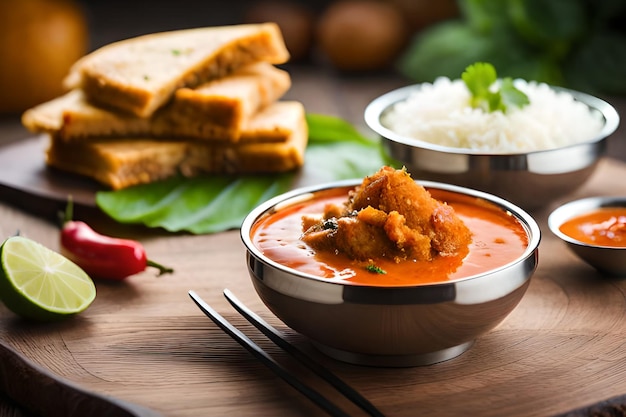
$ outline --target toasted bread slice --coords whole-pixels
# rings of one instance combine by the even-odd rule
[[[291,79],[289,73],[264,62],[260,62],[246,67],[235,74],[206,83],[194,89],[182,88],[177,90],[172,104],[167,108],[167,112],[171,112],[171,118],[177,127],[177,132],[170,132],[169,136],[178,135],[190,137],[237,141],[246,125],[255,113],[275,102],[285,94],[291,86]]]
[[[149,139],[117,140],[101,139],[93,142],[70,144],[58,140],[50,135],[50,145],[46,154],[46,163],[50,166],[68,172],[91,178],[113,189],[119,189],[134,185],[156,181],[176,175],[179,166],[186,158],[189,151],[186,143],[178,141],[161,141]]]
[[[280,29],[275,23],[261,23],[189,29],[149,34],[116,42],[102,47],[78,60],[74,65],[65,81],[67,89],[82,88],[91,101],[141,117],[148,117],[170,100],[176,90],[183,87],[193,88],[212,79],[220,77],[253,62],[262,61],[277,64],[285,63],[289,57]]]
[[[266,62],[258,62],[245,67],[236,73],[204,84],[195,89],[184,88],[176,92],[173,102],[158,111],[150,118],[142,118],[125,114],[95,106],[88,101],[81,90],[73,90],[62,96],[28,110],[22,116],[22,124],[34,133],[49,133],[62,140],[71,141],[118,136],[131,137],[166,137],[187,138],[203,140],[238,141],[244,128],[249,122],[254,114],[278,100],[292,86],[289,73]],[[285,136],[276,134],[270,140],[285,140]]]
[[[291,138],[293,130],[296,128],[301,129],[299,125],[303,120],[306,124],[304,107],[300,101],[288,100],[290,101],[278,101],[264,108],[251,118],[241,131],[240,143],[245,144],[259,143],[286,142]]]
[[[82,175],[93,179],[112,189],[120,189],[135,185],[148,183],[168,178],[179,173],[188,177],[204,174],[219,173],[240,174],[285,172],[299,168],[304,164],[304,154],[308,139],[308,131],[303,107],[299,102],[301,111],[299,117],[284,118],[282,129],[291,132],[287,140],[282,142],[229,144],[225,145],[205,142],[168,139],[106,139],[69,143],[52,136],[45,160],[49,166],[65,171]],[[277,127],[269,124],[267,131]]]

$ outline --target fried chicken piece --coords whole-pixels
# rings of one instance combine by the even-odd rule
[[[375,174],[364,179],[362,183],[349,193],[349,197],[343,207],[332,205],[326,206],[322,220],[303,216],[303,241],[316,250],[343,253],[355,260],[386,258],[392,259],[398,262],[409,259],[430,261],[437,256],[453,255],[466,248],[471,241],[471,232],[450,206],[433,198],[427,190],[412,179],[405,169],[397,170],[390,167],[384,167]]]

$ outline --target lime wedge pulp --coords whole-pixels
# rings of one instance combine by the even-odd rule
[[[14,236],[5,240],[0,249],[0,298],[9,309],[19,315],[31,319],[48,321],[59,319],[82,312],[92,303],[96,295],[96,288],[91,278],[78,266],[64,256],[30,239],[20,236]]]

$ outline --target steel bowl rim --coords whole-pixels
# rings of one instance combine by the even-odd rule
[[[366,107],[364,113],[364,119],[369,128],[385,139],[407,146],[425,149],[442,153],[492,157],[517,157],[535,154],[544,154],[558,151],[602,142],[617,130],[620,122],[619,113],[611,104],[604,100],[589,94],[566,88],[554,86],[550,86],[553,90],[569,93],[577,100],[582,102],[591,108],[600,112],[605,120],[604,126],[596,136],[588,140],[556,148],[546,149],[524,152],[488,152],[466,148],[458,148],[439,145],[404,136],[397,133],[383,125],[381,121],[381,115],[393,105],[406,99],[412,92],[420,89],[426,83],[421,83],[401,87],[390,91],[372,100]]]
[[[287,192],[274,197],[255,207],[244,219],[240,228],[240,236],[249,256],[253,256],[262,262],[285,273],[323,284],[366,289],[387,290],[396,290],[406,288],[421,288],[447,286],[487,277],[525,262],[537,251],[542,237],[540,227],[534,218],[526,211],[513,203],[495,195],[466,187],[434,181],[417,180],[415,181],[426,188],[440,189],[483,199],[499,207],[512,215],[521,222],[527,233],[529,240],[527,246],[522,254],[513,261],[481,273],[443,282],[385,287],[353,283],[341,280],[333,281],[287,267],[267,257],[253,244],[250,234],[253,226],[260,217],[267,213],[271,213],[276,206],[294,199],[312,196],[314,192],[337,188],[353,186],[361,183],[363,179],[348,179],[301,187]]]
[[[624,196],[595,196],[577,199],[564,203],[553,210],[548,217],[548,227],[553,234],[568,244],[586,248],[623,251],[626,247],[619,247],[613,246],[592,244],[580,241],[560,231],[560,226],[566,221],[572,218],[589,212],[595,209],[606,207],[615,207],[616,203],[620,206],[626,207],[626,195]],[[576,209],[568,215],[566,213],[572,209]]]

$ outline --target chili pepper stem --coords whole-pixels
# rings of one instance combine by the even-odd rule
[[[59,215],[61,223],[61,227],[70,221],[73,220],[73,199],[72,195],[68,195],[68,198],[66,206],[64,212],[59,213]]]
[[[172,268],[166,267],[160,264],[148,259],[146,262],[146,265],[152,267],[159,269],[158,276],[169,273],[173,273],[174,271]]]

